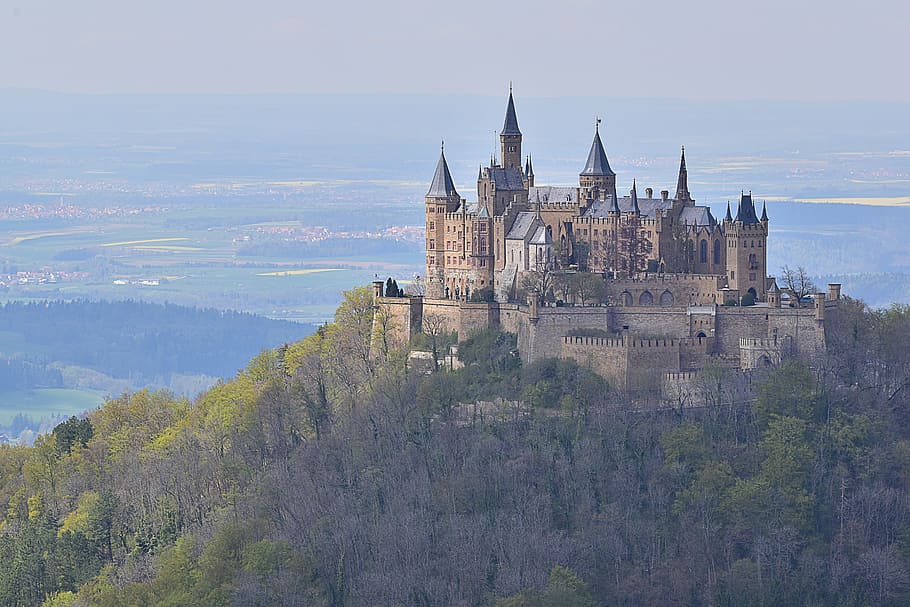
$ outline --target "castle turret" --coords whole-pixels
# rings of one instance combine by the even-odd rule
[[[528,181],[528,187],[534,187],[534,177],[533,168],[530,156],[530,154],[527,159],[525,171],[525,175]]]
[[[685,156],[685,149],[684,146],[682,148],[676,195],[676,200],[681,201],[691,201],[691,197],[688,189],[687,170]]]
[[[729,288],[738,290],[741,294],[751,293],[757,301],[765,300],[767,285],[767,246],[768,224],[766,216],[764,221],[758,218],[751,192],[742,194],[735,218],[731,219],[729,211],[724,223],[725,233],[728,245],[726,268]]]
[[[599,127],[600,119],[596,121],[595,134],[585,167],[579,175],[579,186],[586,191],[586,197],[600,198],[602,194],[615,195],[615,174],[609,164],[599,133]]]
[[[425,197],[426,231],[426,296],[432,298],[443,298],[445,289],[444,279],[445,265],[445,215],[457,210],[461,203],[445,158],[443,145],[432,182]]]
[[[519,128],[511,88],[510,89],[509,98],[503,128],[500,134],[502,167],[506,168],[521,169],[521,162],[520,164],[521,153],[522,135]]]
[[[632,206],[632,212],[636,214],[640,214],[640,210],[638,202],[637,189],[636,182],[633,178],[633,185],[630,193]]]

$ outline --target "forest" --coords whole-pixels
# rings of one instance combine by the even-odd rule
[[[286,340],[300,338],[313,331],[314,326],[273,320],[245,313],[134,301],[75,301],[8,302],[0,306],[0,382],[6,389],[63,386],[63,379],[55,363],[78,365],[115,378],[128,378],[137,386],[151,384],[166,385],[171,374],[197,374],[218,377],[232,377],[257,352]]]
[[[347,292],[333,322],[298,341],[258,355],[233,377],[191,402],[164,392],[137,391],[109,401],[83,419],[70,418],[30,447],[0,447],[0,605],[147,605],[478,606],[504,607],[628,605],[906,605],[910,600],[910,307],[875,310],[845,299],[830,330],[828,358],[816,368],[788,359],[758,382],[757,399],[688,408],[661,408],[613,390],[599,377],[573,362],[548,360],[523,367],[514,354],[514,335],[487,333],[462,337],[463,370],[419,372],[373,331],[371,298],[367,288]]]

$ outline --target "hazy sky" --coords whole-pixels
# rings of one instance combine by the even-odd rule
[[[904,0],[765,0],[759,1],[527,0],[522,2],[401,0],[369,1],[321,0],[0,0],[0,86],[82,92],[374,93],[379,92],[500,94],[514,80],[516,93],[529,96],[598,95],[632,97],[679,97],[693,99],[845,99],[910,100],[910,78],[906,77],[910,38],[910,4]]]

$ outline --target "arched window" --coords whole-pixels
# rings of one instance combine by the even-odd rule
[[[640,294],[639,300],[639,305],[653,305],[654,300],[652,295],[649,291],[645,291]]]
[[[721,245],[719,240],[715,240],[713,248],[713,262],[716,266],[721,263]]]
[[[672,294],[669,290],[665,290],[660,296],[659,301],[660,306],[664,306],[666,307],[674,305],[674,298]]]
[[[705,265],[708,261],[708,246],[706,240],[702,239],[699,244],[699,262]]]
[[[633,298],[631,294],[627,291],[625,291],[622,295],[623,301],[623,305],[627,307],[631,307],[633,304]]]

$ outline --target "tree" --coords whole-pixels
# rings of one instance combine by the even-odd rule
[[[64,453],[69,454],[76,443],[80,443],[83,448],[86,447],[93,434],[94,430],[90,420],[86,418],[82,419],[72,416],[66,421],[59,424],[54,428],[53,433],[56,438],[56,446],[58,453]]]
[[[806,271],[804,267],[800,266],[793,270],[788,266],[784,266],[781,271],[784,288],[791,296],[791,307],[802,307],[804,298],[809,294],[817,292],[817,288]]]

